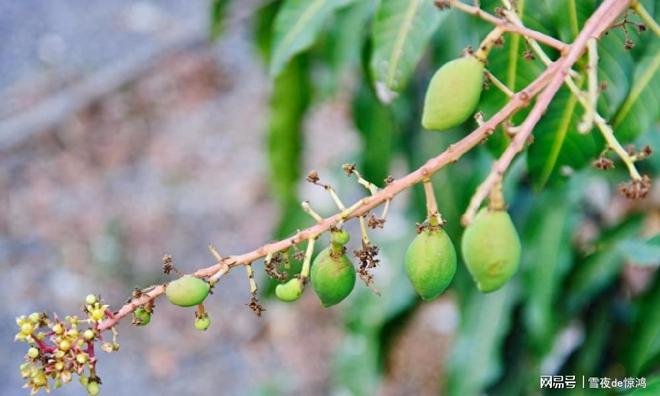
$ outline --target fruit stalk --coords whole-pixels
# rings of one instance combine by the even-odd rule
[[[432,183],[429,178],[423,181],[423,185],[425,194],[427,210],[427,218],[429,222],[433,225],[443,225],[444,221],[438,209]]]
[[[308,241],[301,272],[301,280],[305,281],[309,277],[311,262],[314,250],[315,238],[310,238]]]

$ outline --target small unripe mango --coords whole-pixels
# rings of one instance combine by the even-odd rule
[[[434,230],[425,230],[415,237],[409,246],[405,258],[405,269],[409,279],[414,288],[423,300],[430,300],[435,298],[447,288],[455,275],[457,258],[455,249],[448,235],[442,228]]]
[[[97,396],[100,392],[100,386],[98,382],[95,381],[91,381],[87,383],[86,387],[87,391],[90,396]]]
[[[210,290],[210,285],[204,280],[188,275],[184,275],[184,276],[169,283],[166,287],[166,295],[168,299],[172,304],[183,307],[189,307],[197,305],[203,302],[208,295]]]
[[[138,307],[133,313],[134,320],[133,321],[134,324],[140,326],[145,326],[150,323],[151,318],[151,314],[148,310],[143,307]]]
[[[350,234],[346,231],[342,229],[340,230],[332,231],[331,234],[331,243],[334,244],[342,246],[347,244],[350,240]]]
[[[277,285],[275,291],[276,296],[281,300],[287,302],[292,302],[298,300],[302,294],[304,289],[302,280],[296,277],[291,279],[285,283]]]
[[[432,130],[445,130],[459,125],[466,121],[475,111],[478,104],[483,87],[484,64],[473,56],[469,55],[448,62],[435,72],[429,84],[426,94],[423,111],[422,124],[425,129]]]
[[[209,328],[210,324],[210,319],[209,314],[205,313],[201,316],[195,318],[194,325],[195,328],[200,331],[205,331]]]
[[[356,279],[356,272],[354,266],[344,253],[332,247],[328,247],[319,253],[312,264],[311,271],[311,281],[314,290],[324,307],[329,307],[340,302],[350,294],[354,286]]]
[[[521,247],[519,236],[508,213],[503,210],[491,210],[483,207],[464,232],[462,240],[462,252],[465,263],[480,291],[485,293],[497,290],[505,284],[517,271],[520,263]]]

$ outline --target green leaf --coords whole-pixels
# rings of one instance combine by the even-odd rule
[[[391,102],[406,85],[416,66],[423,54],[432,35],[446,14],[439,11],[434,5],[432,0],[381,0],[372,29],[373,49],[370,64],[379,99],[385,103]]]
[[[302,144],[302,124],[305,112],[309,105],[311,88],[309,78],[309,72],[306,59],[300,57],[293,60],[281,75],[276,79],[270,101],[270,116],[268,130],[268,152],[270,175],[273,190],[281,205],[286,205],[291,201],[297,201],[295,187],[300,176],[301,154]]]
[[[646,131],[657,121],[660,114],[660,43],[656,40],[652,50],[636,65],[632,85],[626,99],[617,112],[612,121],[617,138],[622,141],[631,141],[641,133]]]
[[[637,376],[644,374],[643,370],[651,358],[653,358],[653,345],[660,337],[660,310],[657,305],[660,300],[660,275],[655,275],[655,281],[651,286],[650,290],[643,295],[640,302],[640,308],[633,326],[631,336],[627,338],[629,340],[624,351],[626,359],[626,367],[628,375]]]
[[[359,169],[364,173],[364,178],[382,186],[384,180],[389,174],[389,168],[392,155],[392,145],[397,126],[391,109],[378,101],[368,83],[363,83],[356,94],[353,104],[353,117],[355,124],[362,138],[363,146]]]
[[[653,377],[647,378],[647,382],[645,388],[640,387],[626,394],[629,396],[657,396],[660,392],[660,376],[655,376]]]
[[[632,263],[641,266],[656,266],[660,265],[660,235],[656,235],[655,237],[647,239],[638,239],[640,238],[627,239],[619,242],[616,249],[618,253]]]
[[[323,83],[330,95],[335,94],[340,85],[341,78],[347,70],[353,72],[360,63],[360,57],[364,42],[369,32],[369,22],[375,10],[375,3],[368,1],[360,1],[338,10],[322,43],[318,46],[322,52],[324,63],[321,71],[325,72]]]
[[[568,366],[567,373],[588,377],[597,375],[602,368],[603,356],[610,343],[613,332],[612,330],[615,324],[612,318],[611,298],[607,297],[603,299],[596,299],[591,301],[592,305],[587,313],[579,319],[585,323],[584,339],[579,347],[575,352],[566,366]],[[594,394],[588,389],[583,390],[578,388],[575,392],[571,392],[570,395],[575,394],[589,396]]]
[[[272,51],[272,32],[275,19],[278,12],[282,4],[281,0],[274,0],[265,4],[256,11],[253,19],[254,39],[255,45],[264,63],[269,63]]]
[[[581,308],[595,295],[603,290],[615,280],[623,265],[623,261],[620,255],[615,253],[618,241],[633,237],[639,234],[642,220],[638,217],[632,217],[610,230],[606,230],[595,246],[595,252],[580,260],[580,264],[575,266],[575,270],[569,277],[569,281],[565,293],[565,304],[569,312],[575,312]]]
[[[598,105],[598,112],[606,119],[612,117],[625,100],[629,90],[635,66],[635,62],[629,50],[626,50],[624,46],[624,36],[622,30],[618,29],[609,33],[598,41],[598,54],[599,58],[598,71],[598,78],[599,82],[605,83],[606,89],[600,93]],[[595,128],[591,133],[599,133]]]
[[[588,18],[593,13],[596,4],[594,0],[547,0],[548,8],[552,15],[553,24],[556,28],[560,39],[566,42],[572,42]]]
[[[211,4],[211,10],[210,15],[211,19],[210,24],[210,39],[213,41],[218,39],[222,32],[224,27],[224,20],[228,5],[230,4],[230,0],[213,0]]]
[[[515,283],[511,283],[496,292],[485,295],[474,291],[461,308],[461,324],[450,362],[447,394],[451,396],[475,395],[484,394],[483,389],[500,376],[502,368],[502,342],[509,329],[513,307],[518,299]]]
[[[270,74],[273,78],[279,75],[293,56],[307,49],[314,43],[327,19],[331,16],[337,8],[347,4],[347,0],[286,0],[280,9],[275,19],[273,43],[273,53],[270,65]]]
[[[602,149],[602,137],[595,131],[586,134],[582,134],[577,131],[577,125],[583,112],[577,101],[576,97],[564,86],[557,94],[542,118],[534,129],[534,142],[529,148],[528,159],[528,167],[534,186],[538,189],[542,188],[553,176],[560,176],[563,167],[567,166],[573,169],[578,169],[589,163]]]
[[[575,223],[574,204],[567,196],[569,192],[565,187],[536,198],[534,204],[530,210],[531,215],[521,232],[523,249],[522,266],[524,281],[523,286],[526,295],[524,308],[525,323],[529,333],[529,342],[532,350],[542,357],[552,348],[554,335],[559,325],[556,312],[557,301],[561,294],[560,288],[571,264],[571,239]]]

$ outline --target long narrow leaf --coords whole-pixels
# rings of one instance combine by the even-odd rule
[[[314,43],[324,24],[337,8],[347,4],[347,0],[286,0],[280,9],[276,18],[274,27],[273,50],[270,67],[270,74],[273,78],[279,75],[293,56],[308,48]]]
[[[446,13],[442,13],[435,8],[432,0],[382,0],[378,9],[372,32],[374,46],[370,64],[380,100],[386,103],[391,102],[405,86],[424,52],[429,40]]]

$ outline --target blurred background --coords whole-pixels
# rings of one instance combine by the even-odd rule
[[[294,56],[275,80],[268,77],[273,22],[281,1],[175,1],[0,0],[0,284],[0,395],[25,395],[18,369],[26,349],[13,341],[16,316],[36,311],[77,314],[85,294],[97,293],[117,309],[136,287],[165,281],[160,257],[171,253],[179,269],[187,272],[214,263],[206,245],[214,243],[223,255],[240,254],[312,223],[297,206],[305,198],[323,215],[333,214],[332,202],[322,189],[303,182],[306,171],[314,169],[350,203],[365,195],[356,183],[342,173],[341,164],[354,161],[365,177],[379,185],[387,175],[402,176],[462,137],[473,125],[440,134],[420,132],[419,121],[424,88],[434,69],[469,45],[477,45],[487,27],[471,18],[454,13],[437,17],[427,49],[401,95],[389,107],[380,103],[371,83],[369,26],[376,3],[345,1],[331,17],[310,49]],[[657,267],[660,262],[660,190],[656,187],[646,200],[631,202],[617,194],[617,184],[627,179],[621,168],[605,173],[577,163],[569,140],[556,162],[538,178],[537,164],[524,156],[515,162],[504,189],[523,242],[522,271],[502,291],[479,295],[462,266],[451,290],[433,302],[421,304],[404,276],[403,254],[425,212],[422,189],[408,191],[395,201],[384,229],[370,232],[380,251],[381,265],[373,272],[379,297],[358,281],[354,293],[341,305],[325,310],[309,289],[297,304],[284,304],[270,297],[274,283],[263,274],[261,262],[255,265],[266,311],[259,319],[248,309],[249,287],[241,269],[224,277],[208,303],[213,325],[203,334],[192,328],[193,313],[158,301],[153,322],[143,329],[120,324],[120,352],[100,357],[99,370],[105,395],[245,395],[413,395],[538,394],[539,375],[654,376],[660,365],[660,285]],[[440,205],[457,248],[462,230],[458,219],[503,142],[495,139],[433,177]],[[627,140],[660,149],[657,107],[653,111]],[[637,46],[622,73],[632,78],[635,64],[654,50],[646,37],[633,33]],[[642,172],[657,176],[660,163],[657,155],[641,164]],[[566,29],[543,20],[534,27],[563,35]],[[84,395],[82,387],[74,384],[55,391],[62,395]],[[595,141],[583,156],[597,157],[602,142]],[[486,114],[499,101],[486,95]],[[609,37],[614,43],[624,42],[618,30]],[[619,106],[628,92],[629,84],[623,84]],[[353,248],[360,234],[352,223]]]

